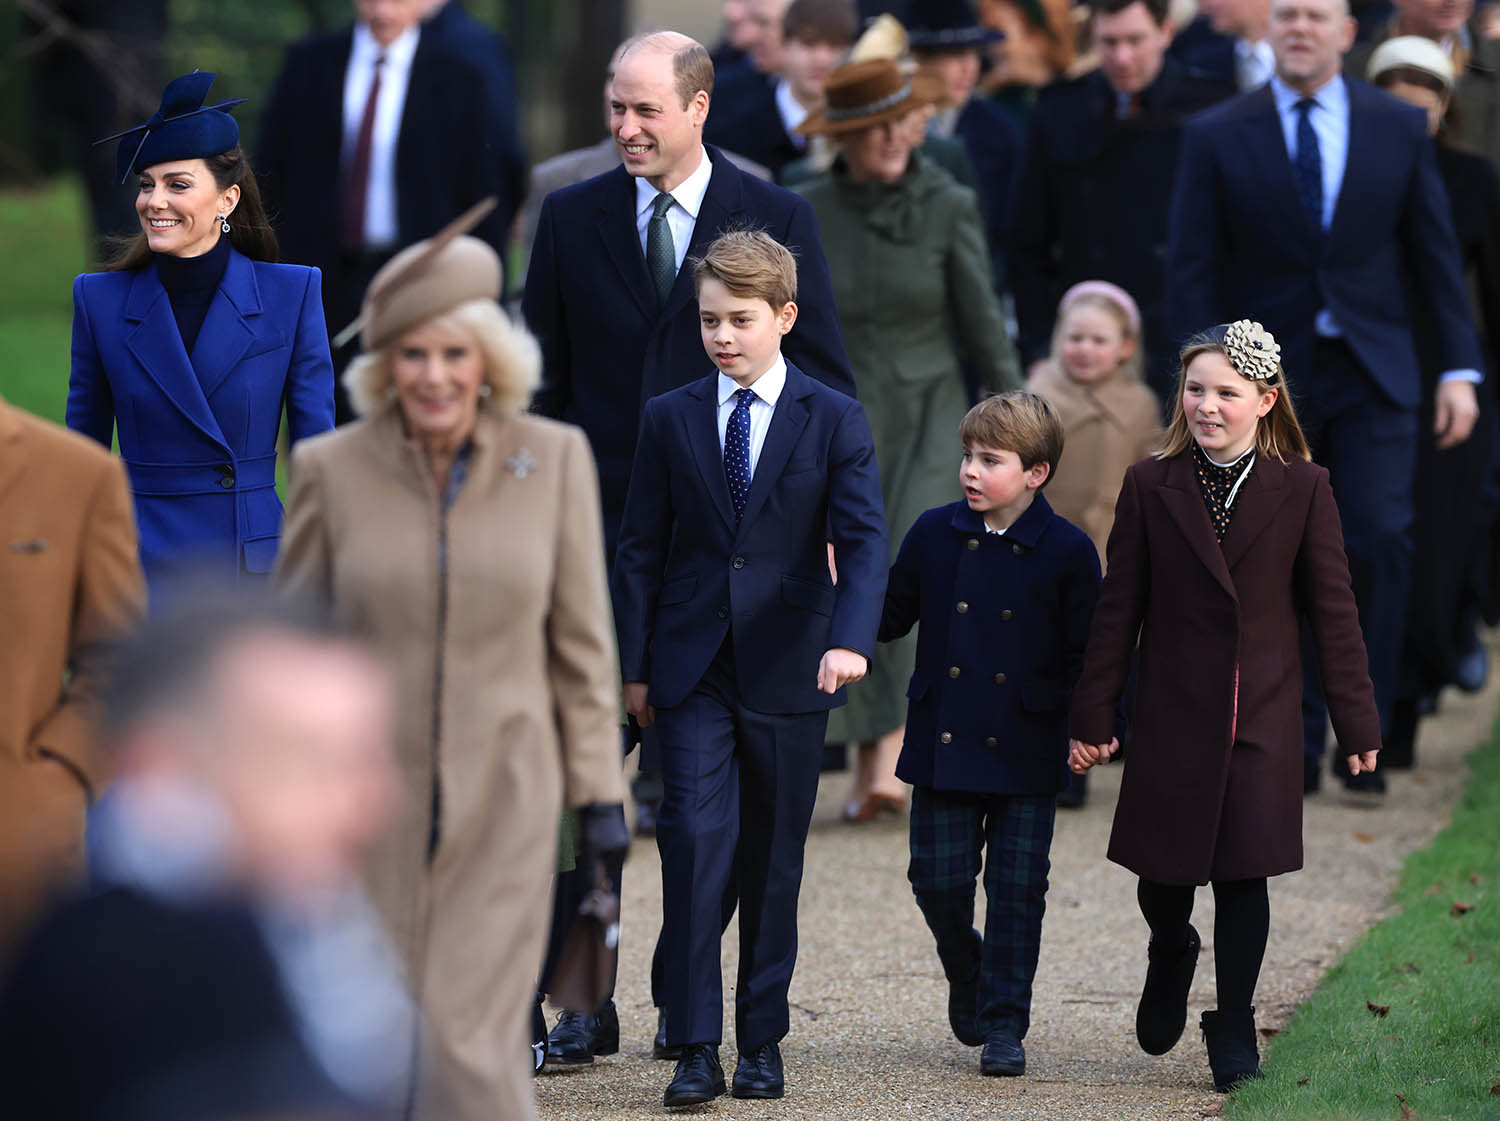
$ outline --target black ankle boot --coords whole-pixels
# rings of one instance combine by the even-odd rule
[[[1200,950],[1200,938],[1195,928],[1189,924],[1184,945],[1177,951],[1164,951],[1156,946],[1154,937],[1148,948],[1148,970],[1137,1011],[1136,1030],[1139,1045],[1148,1054],[1161,1055],[1171,1050],[1179,1040],[1186,1023],[1188,997]]]
[[[1253,1008],[1240,1012],[1204,1011],[1200,1024],[1207,1049],[1216,1092],[1227,1093],[1243,1082],[1261,1077]]]

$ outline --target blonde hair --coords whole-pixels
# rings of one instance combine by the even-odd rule
[[[1126,310],[1117,302],[1100,293],[1089,292],[1077,295],[1060,311],[1055,324],[1051,344],[1051,359],[1059,372],[1066,373],[1061,360],[1061,351],[1067,317],[1076,309],[1088,307],[1099,309],[1109,313],[1120,328],[1122,339],[1133,339],[1135,344],[1131,354],[1115,369],[1114,376],[1136,382],[1142,381],[1144,366],[1144,333],[1138,333]]]
[[[1057,413],[1042,396],[1027,391],[1014,391],[985,398],[971,408],[959,424],[959,439],[964,448],[981,447],[1016,453],[1025,471],[1044,461],[1049,465],[1049,482],[1063,453],[1064,430]]]
[[[1254,444],[1257,454],[1276,458],[1284,463],[1294,458],[1311,461],[1311,451],[1298,421],[1283,366],[1278,363],[1275,376],[1268,380],[1245,378],[1247,382],[1258,387],[1259,394],[1275,388],[1278,392],[1271,410],[1257,421]],[[1173,413],[1161,448],[1154,456],[1159,459],[1166,459],[1190,450],[1197,443],[1188,427],[1182,402],[1188,368],[1195,359],[1205,353],[1218,353],[1238,372],[1224,344],[1224,327],[1220,326],[1190,339],[1180,352],[1180,367]]]
[[[539,344],[529,331],[513,322],[494,300],[479,299],[466,302],[420,325],[440,332],[472,338],[483,354],[485,369],[483,384],[491,390],[489,396],[480,400],[488,406],[516,412],[525,409],[540,379],[542,361]],[[367,417],[382,410],[392,398],[390,362],[400,338],[379,350],[360,355],[350,365],[341,378],[356,414]]]
[[[717,280],[735,297],[764,300],[777,313],[797,298],[797,274],[795,257],[786,247],[763,231],[740,230],[725,233],[712,242],[701,259],[694,262],[692,274],[696,292],[707,278]]]

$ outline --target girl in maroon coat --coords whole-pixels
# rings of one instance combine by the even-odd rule
[[[1148,1054],[1165,1054],[1181,1036],[1200,939],[1189,922],[1196,885],[1212,882],[1216,901],[1215,945],[1219,1007],[1201,1018],[1216,1090],[1259,1075],[1252,999],[1269,932],[1267,877],[1301,868],[1302,757],[1300,627],[1305,617],[1315,639],[1334,727],[1352,775],[1374,769],[1381,734],[1328,471],[1313,464],[1289,397],[1276,341],[1259,324],[1243,320],[1211,330],[1184,348],[1175,411],[1162,452],[1131,467],[1125,475],[1107,548],[1108,565],[1071,714],[1071,766],[1077,774],[1110,760],[1115,709],[1138,643],[1140,666],[1131,748],[1112,831],[1108,857],[1139,875],[1138,902],[1151,931],[1147,975],[1136,1019],[1138,1041]]]

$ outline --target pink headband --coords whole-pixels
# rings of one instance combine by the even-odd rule
[[[1091,280],[1078,283],[1069,288],[1061,298],[1059,306],[1059,317],[1067,312],[1078,299],[1088,296],[1096,296],[1107,300],[1117,305],[1124,313],[1133,335],[1139,337],[1141,330],[1141,318],[1137,304],[1125,290],[1110,282],[1098,280]]]

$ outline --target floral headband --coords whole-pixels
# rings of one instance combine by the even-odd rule
[[[1273,335],[1257,322],[1239,319],[1225,327],[1223,345],[1231,363],[1241,376],[1257,381],[1270,382],[1275,380],[1280,370],[1280,347]]]

